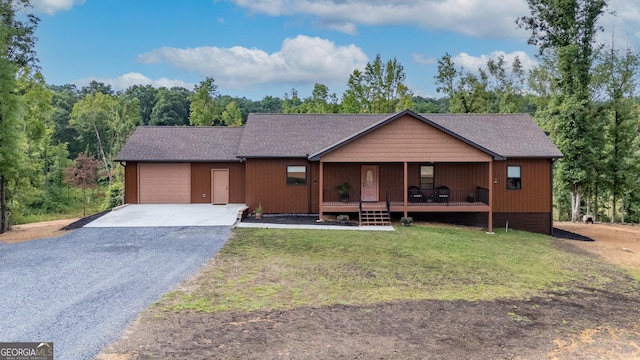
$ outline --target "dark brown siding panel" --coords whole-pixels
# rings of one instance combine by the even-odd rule
[[[311,170],[309,178],[310,180],[312,192],[311,197],[311,208],[310,213],[319,213],[319,162],[312,162],[310,168]]]
[[[125,166],[125,203],[130,204],[138,204],[138,162],[127,162]]]
[[[550,213],[552,209],[550,196],[552,189],[551,179],[552,163],[550,159],[510,159],[506,161],[498,161],[494,162],[494,212],[499,213],[515,213],[519,212],[528,213]],[[516,165],[521,166],[522,189],[518,190],[507,190],[506,186],[507,166]]]
[[[211,169],[229,169],[229,203],[245,203],[245,175],[244,163],[220,162],[218,163],[191,163],[191,203],[211,203]]]
[[[348,182],[352,187],[350,195],[356,200],[360,198],[360,186],[361,182],[360,163],[324,163],[324,175],[325,201],[332,195],[325,193],[328,191],[337,193],[336,186],[345,182]]]
[[[441,186],[446,186],[453,190],[474,190],[478,187],[487,188],[488,184],[488,167],[487,163],[481,163],[477,164],[471,163],[462,164],[444,163],[440,164],[435,164],[434,173],[435,187]]]
[[[309,169],[311,165],[306,159],[293,158],[289,159],[247,159],[245,163],[246,169],[246,203],[252,211],[261,202],[265,213],[309,213],[309,191],[313,192],[313,187],[317,187],[314,179],[318,177],[319,173],[312,168],[311,178],[309,175]],[[303,165],[307,167],[307,185],[286,185],[286,170],[288,165]]]
[[[403,191],[404,174],[403,176],[404,166],[402,163],[394,164],[386,164],[384,163],[379,165],[379,201],[385,201],[388,193],[390,199],[403,199],[404,189]]]
[[[549,213],[528,213],[521,212],[517,213],[493,213],[493,219],[494,231],[504,231],[508,220],[509,229],[514,229],[545,234],[550,235],[552,225]]]

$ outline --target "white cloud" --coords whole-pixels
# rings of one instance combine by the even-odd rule
[[[368,61],[366,54],[355,45],[339,46],[328,40],[300,35],[294,38],[288,38],[283,41],[280,51],[269,54],[263,50],[238,46],[229,48],[207,47],[190,48],[184,49],[164,47],[139,55],[137,60],[142,63],[153,64],[166,63],[176,68],[188,71],[197,71],[203,76],[212,76],[221,87],[235,89],[248,89],[256,85],[275,84],[309,84],[320,82],[328,85],[343,84],[345,80],[355,68],[363,68]]]
[[[473,56],[463,52],[457,55],[451,57],[457,67],[463,67],[466,71],[475,72],[480,68],[486,68],[487,61],[490,59],[496,59],[500,56],[503,56],[506,64],[511,65],[517,56],[520,60],[524,69],[527,70],[531,69],[537,66],[537,61],[524,52],[522,51],[516,51],[508,54],[503,51],[495,51],[489,54],[485,54],[478,56]]]
[[[316,17],[321,25],[350,34],[356,34],[358,25],[385,25],[412,24],[427,29],[441,31],[451,31],[478,37],[525,37],[527,32],[516,30],[515,18],[530,14],[525,0],[380,0],[373,1],[369,0],[232,0],[238,5],[253,13],[261,13],[273,16],[311,15]],[[617,0],[621,1],[634,1],[632,0]]]
[[[83,4],[86,0],[32,0],[31,3],[33,6],[35,11],[41,13],[45,13],[49,15],[53,15],[57,12],[70,10],[74,6]]]
[[[412,56],[412,61],[415,63],[423,65],[429,65],[433,64],[437,62],[437,59],[436,59],[432,57],[428,57],[422,54],[413,53]]]
[[[88,86],[93,81],[101,82],[111,86],[115,91],[124,90],[134,85],[151,85],[156,88],[161,87],[171,88],[174,87],[183,87],[189,89],[193,89],[194,85],[180,80],[173,80],[165,78],[156,79],[156,80],[151,79],[140,73],[131,72],[114,78],[102,78],[92,77],[80,79],[73,82],[78,87]]]
[[[636,0],[610,0],[608,10],[616,12],[613,15],[608,13],[603,16],[600,23],[606,30],[599,35],[598,41],[607,45],[611,44],[612,38],[615,39],[615,46],[618,48],[625,48],[629,46],[634,49],[634,44],[640,42],[640,3]]]

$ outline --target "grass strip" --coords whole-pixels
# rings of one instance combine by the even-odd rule
[[[498,298],[525,298],[550,289],[561,289],[564,284],[584,280],[588,275],[593,286],[612,280],[608,277],[585,273],[594,263],[577,255],[562,251],[553,246],[551,237],[525,232],[513,231],[489,235],[479,231],[446,227],[412,226],[398,228],[394,232],[342,231],[263,229],[235,229],[233,237],[216,257],[214,267],[198,280],[198,286],[188,291],[176,291],[167,295],[158,305],[165,311],[181,311],[186,310],[207,312],[233,310],[249,311],[338,304],[360,305],[403,300],[492,300]]]

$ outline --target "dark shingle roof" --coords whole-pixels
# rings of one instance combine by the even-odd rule
[[[127,141],[116,158],[117,161],[196,161],[240,161],[235,155],[243,132],[243,127],[193,127],[171,126],[147,127],[143,126],[137,128]]]
[[[306,157],[344,139],[348,136],[354,134],[379,121],[389,117],[388,114],[365,115],[359,114],[249,114],[244,134],[238,149],[238,157]]]
[[[538,157],[555,158],[562,157],[562,154],[548,137],[528,114],[422,114],[421,116],[476,144],[504,157]]]
[[[241,158],[294,157],[307,157],[324,154],[349,142],[367,132],[381,126],[405,114],[411,115],[454,136],[467,143],[497,158],[530,157],[559,158],[562,154],[528,114],[418,114],[408,111],[396,114],[250,114],[246,127],[139,127],[131,136],[117,157],[118,161],[237,161]]]
[[[540,157],[553,158],[562,157],[562,154],[528,114],[427,114],[419,115],[408,111],[396,114],[250,114],[245,131],[238,150],[238,157],[305,157],[309,155],[317,155],[336,148],[356,138],[362,133],[381,125],[403,114],[410,114],[428,123],[432,123],[456,135],[473,146],[491,154],[503,157]]]

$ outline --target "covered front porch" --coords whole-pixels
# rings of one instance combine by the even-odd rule
[[[362,217],[363,211],[371,210],[402,214],[406,217],[416,213],[488,213],[488,230],[492,232],[491,219],[492,212],[490,186],[493,181],[492,162],[401,162],[377,163],[321,162],[319,182],[320,192],[320,215],[327,213],[358,213]]]

